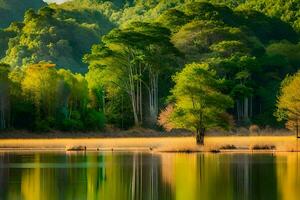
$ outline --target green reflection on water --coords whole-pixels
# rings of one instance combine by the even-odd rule
[[[270,154],[160,154],[134,153],[74,153],[70,154],[54,153],[29,153],[25,154],[3,153],[0,156],[0,199],[45,200],[52,200],[61,199],[65,200],[104,199],[110,200],[145,199],[159,199],[194,200],[198,199],[209,200],[222,199],[226,200],[233,199],[275,199],[294,200],[298,199],[298,192],[300,188],[299,157],[297,153],[278,154],[274,156]]]

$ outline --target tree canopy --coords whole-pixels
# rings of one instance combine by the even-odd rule
[[[229,96],[222,93],[221,91],[223,80],[217,78],[215,71],[211,70],[207,64],[189,64],[180,72],[173,77],[175,84],[174,88],[172,90],[173,104],[173,111],[168,115],[167,124],[172,124],[174,128],[184,128],[192,131],[196,133],[198,144],[204,144],[204,138],[205,130],[218,127],[228,128],[230,125],[230,117],[226,112],[227,109],[233,106],[233,101]]]
[[[13,1],[0,0],[0,18],[5,19],[0,26],[0,55],[1,67],[1,128],[10,127],[36,129],[64,129],[81,130],[91,127],[98,129],[104,126],[104,115],[107,124],[122,128],[137,126],[157,128],[157,120],[172,113],[180,113],[193,123],[180,126],[195,132],[219,125],[223,127],[225,121],[234,121],[236,126],[248,126],[252,124],[279,127],[283,124],[277,121],[274,112],[277,108],[277,96],[284,78],[289,74],[293,74],[299,70],[299,2],[295,0],[283,1],[259,0],[209,0],[205,1],[189,0],[141,0],[137,1],[129,0],[74,0],[59,4],[46,4],[37,0],[27,5]],[[191,98],[191,93],[185,93],[190,86],[197,92],[198,105],[207,104],[207,110],[202,110],[206,120],[200,127],[194,115],[199,112],[199,108],[193,107],[186,98]],[[208,101],[214,102],[222,98],[226,104],[215,102],[212,106]],[[26,115],[27,122],[18,120]]]
[[[287,122],[286,123],[286,127],[292,130],[297,132],[298,136],[299,135],[300,121],[299,122],[300,114],[300,103],[299,99],[300,93],[299,95],[300,79],[300,74],[298,71],[296,74],[291,76],[287,76],[283,81],[281,85],[280,92],[278,97],[277,106],[277,110],[275,114],[276,115],[278,120]]]

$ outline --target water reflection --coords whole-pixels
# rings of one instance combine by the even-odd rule
[[[54,153],[29,153],[25,154],[3,153],[0,156],[0,199],[45,200],[52,199],[77,200],[86,199],[90,200],[99,199],[118,200],[135,199],[140,200],[165,199],[188,200],[201,199],[209,200],[222,199],[276,199],[291,200],[298,199],[298,193],[300,185],[300,175],[299,171],[300,157],[298,153],[279,154],[275,156],[268,154],[258,154],[254,155],[248,154],[157,154],[135,153],[74,153],[70,154]]]
[[[277,187],[280,194],[280,199],[287,200],[299,200],[300,190],[300,159],[300,154],[298,153],[289,153],[291,154],[286,154],[278,156],[276,161],[277,171],[278,183]]]

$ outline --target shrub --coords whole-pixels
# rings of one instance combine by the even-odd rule
[[[49,132],[50,130],[49,122],[46,120],[40,120],[36,122],[35,125],[35,131],[44,132]]]
[[[60,129],[64,131],[70,131],[83,130],[84,127],[82,122],[80,120],[70,119],[64,119],[62,123]]]
[[[254,145],[252,148],[252,150],[273,150],[277,148],[273,145]]]
[[[84,122],[85,128],[88,130],[99,130],[104,128],[105,122],[105,118],[103,113],[95,111],[96,110],[90,110],[85,117]]]
[[[168,105],[159,115],[158,120],[158,125],[162,126],[167,132],[169,132],[175,127],[174,122],[173,124],[170,120],[171,116],[174,111],[174,109],[172,105]]]
[[[80,120],[81,116],[80,112],[76,111],[73,111],[71,115],[71,118],[75,120]]]
[[[260,129],[258,125],[251,125],[249,128],[250,135],[251,134],[258,134],[260,131]]]
[[[208,152],[213,153],[219,153],[222,152],[218,149],[212,149]]]
[[[237,149],[238,148],[234,145],[226,145],[219,148],[223,150],[233,149]]]

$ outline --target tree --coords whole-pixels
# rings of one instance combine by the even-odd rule
[[[88,101],[88,87],[87,82],[84,77],[80,74],[74,74],[69,70],[61,69],[56,72],[62,77],[60,77],[64,83],[63,87],[59,87],[59,94],[58,94],[62,101],[61,104],[65,108],[67,109],[67,113],[65,115],[66,118],[70,119],[74,111],[77,111],[81,113],[84,113],[87,107]]]
[[[176,57],[179,53],[170,41],[170,32],[168,29],[161,27],[156,24],[142,23],[137,22],[129,25],[123,29],[116,29],[112,31],[102,39],[104,44],[94,46],[91,54],[86,56],[85,60],[90,63],[90,69],[96,71],[97,66],[99,69],[99,73],[102,73],[103,85],[106,88],[112,88],[113,91],[117,86],[129,95],[132,107],[133,116],[135,125],[138,126],[147,121],[152,126],[156,124],[159,106],[158,104],[159,96],[159,89],[158,85],[160,81],[160,76],[174,66],[176,67]],[[148,116],[145,114],[144,109],[147,109]]]
[[[250,117],[252,117],[252,108],[254,92],[253,89],[254,85],[252,75],[259,72],[259,65],[258,65],[255,57],[253,57],[241,54],[236,54],[228,58],[224,59],[223,58],[220,62],[217,69],[220,74],[220,70],[228,82],[230,82],[229,91],[230,89],[230,94],[235,101],[236,118],[238,122],[248,122]]]
[[[38,63],[40,64],[31,65],[27,67],[26,66],[24,79],[23,79],[21,84],[23,93],[26,99],[31,102],[35,105],[36,123],[40,123],[40,120],[47,119],[55,117],[58,106],[58,99],[57,97],[59,93],[58,91],[59,85],[61,82],[56,70],[54,64],[44,63]]]
[[[46,6],[46,3],[42,0],[32,0],[27,2],[23,1],[21,2],[17,0],[8,0],[10,1],[4,0],[0,0],[0,16],[2,20],[1,20],[0,24],[0,28],[3,28],[9,26],[10,23],[16,21],[22,20],[24,16],[24,14],[28,9],[32,9],[36,10],[44,6]]]
[[[16,29],[16,27],[13,23],[8,29],[12,32],[5,31],[3,34],[0,30],[0,35],[6,34],[7,36],[0,39],[0,47],[5,48],[0,50],[0,55],[4,49],[5,51],[5,56],[2,60],[14,67],[21,66],[40,62],[45,60],[56,64],[58,68],[67,68],[77,72],[84,72],[88,70],[82,62],[82,56],[89,51],[92,45],[97,42],[100,35],[100,29],[96,24],[80,23],[73,19],[79,16],[78,15],[82,16],[84,12],[79,11],[72,16],[61,16],[63,11],[55,9],[48,7],[43,7],[37,12],[31,9],[26,12],[24,17],[24,21],[19,23],[20,29]],[[7,43],[6,46],[1,45],[2,40]]]
[[[9,127],[10,123],[10,81],[8,77],[8,75],[10,70],[10,66],[2,63],[0,63],[0,129],[5,129]]]
[[[173,113],[169,119],[176,127],[174,128],[185,128],[196,133],[196,140],[197,144],[204,144],[204,140],[205,130],[216,127],[221,127],[228,128],[228,123],[229,119],[226,110],[234,105],[231,98],[221,92],[219,88],[223,81],[216,77],[216,72],[209,69],[209,65],[204,63],[200,64],[193,63],[185,66],[185,68],[174,76],[175,85],[172,90],[172,94],[174,101]]]
[[[299,89],[300,85],[300,72],[299,72],[294,75],[290,76],[287,76],[282,82],[277,102],[277,110],[275,113],[275,115],[279,121],[286,121],[286,127],[291,130],[295,131],[297,134],[297,136],[299,136],[300,114],[300,93]]]

